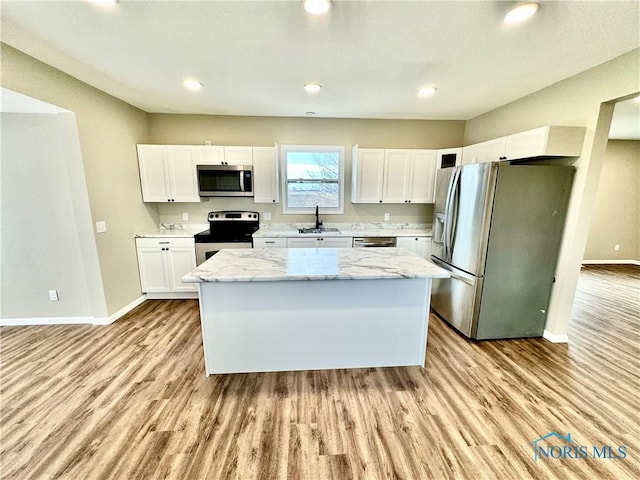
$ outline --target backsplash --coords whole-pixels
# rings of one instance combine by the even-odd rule
[[[167,224],[199,224],[206,223],[208,212],[216,210],[243,210],[260,212],[261,227],[271,223],[289,224],[304,223],[311,223],[315,220],[312,214],[298,215],[283,214],[281,204],[255,204],[251,198],[239,198],[213,197],[198,203],[166,203],[158,204],[159,222]],[[325,224],[333,223],[374,224],[383,226],[402,224],[431,224],[433,215],[433,204],[355,204],[345,202],[345,214],[319,214]],[[264,220],[265,213],[271,214],[271,220]],[[384,221],[384,213],[389,213],[389,221]],[[189,220],[183,220],[183,213],[188,213]]]

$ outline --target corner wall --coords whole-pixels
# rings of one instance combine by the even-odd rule
[[[640,261],[640,140],[609,140],[607,146],[603,167],[599,182],[584,258],[585,263],[592,261],[611,261],[616,262],[633,260]],[[619,245],[620,249],[615,252],[614,245]]]
[[[2,74],[0,81],[3,87],[63,108],[75,113],[91,214],[90,230],[94,231],[95,222],[101,220],[106,221],[108,232],[95,235],[107,313],[111,315],[140,298],[141,294],[134,239],[134,233],[156,228],[159,221],[157,206],[142,203],[137,161],[136,144],[148,142],[148,122],[146,113],[123,102],[25,54],[5,44],[0,44],[1,68]],[[44,241],[43,248],[48,249],[51,255],[56,255],[55,249]],[[50,314],[42,313],[48,316],[56,316],[53,309]],[[36,269],[28,274],[37,275]],[[12,232],[2,232],[6,236]]]
[[[636,94],[640,88],[640,48],[528,96],[468,121],[466,125],[464,144],[467,145],[544,125],[563,125],[586,126],[586,132],[582,155],[575,164],[576,172],[558,264],[555,284],[550,303],[545,336],[556,341],[565,341],[581,264],[584,252],[606,146],[608,133],[613,112],[613,101]]]

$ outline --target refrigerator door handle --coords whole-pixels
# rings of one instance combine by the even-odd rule
[[[460,168],[457,168],[451,178],[447,194],[447,198],[445,206],[445,223],[444,227],[445,253],[445,257],[447,260],[451,259],[452,252],[451,235],[451,231],[453,227],[452,203],[454,195],[454,191],[456,188],[460,174]]]
[[[450,228],[449,233],[448,240],[450,255],[448,259],[451,260],[453,253],[453,245],[455,244],[455,240],[457,231],[457,223],[459,207],[460,182],[461,180],[461,171],[459,171],[454,183],[450,203],[451,201],[450,212]]]
[[[474,285],[478,278],[470,274],[461,271],[437,258],[438,257],[431,256],[431,261],[438,266],[445,269],[449,272],[451,277],[459,280],[470,285]]]

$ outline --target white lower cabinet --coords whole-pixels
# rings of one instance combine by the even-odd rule
[[[136,238],[136,245],[142,292],[149,294],[191,293],[197,291],[197,284],[191,283],[182,283],[181,277],[196,268],[195,246],[193,238],[176,238],[155,237],[151,238]]]
[[[287,238],[287,247],[290,248],[352,248],[352,237],[317,237],[301,238],[297,237],[295,238]]]
[[[287,239],[283,237],[275,237],[271,238],[253,238],[253,248],[275,248],[277,247],[282,248],[287,248]]]
[[[426,259],[430,259],[430,253],[431,237],[423,236],[416,236],[414,237],[397,237],[396,242],[396,246],[411,251],[421,257]]]

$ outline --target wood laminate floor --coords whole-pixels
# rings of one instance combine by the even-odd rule
[[[111,326],[2,327],[1,332],[1,384],[0,477],[6,479],[343,479],[639,479],[640,433],[638,404],[640,267],[584,267],[567,344],[552,344],[542,339],[478,342],[468,342],[433,315],[430,319],[426,367],[363,369],[205,376],[197,301],[148,301]],[[626,459],[534,459],[532,441],[552,431],[571,436],[580,446],[626,446]]]

